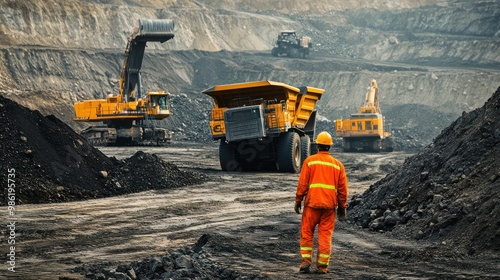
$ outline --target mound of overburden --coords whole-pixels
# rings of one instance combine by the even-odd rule
[[[350,202],[349,210],[349,219],[362,227],[384,232],[389,231],[396,235],[441,242],[458,250],[463,249],[469,254],[474,254],[484,249],[500,252],[500,92],[500,87],[484,106],[468,113],[464,113],[438,136],[432,143],[419,153],[407,159],[401,168],[391,173],[373,185],[361,195],[354,196]]]
[[[37,111],[33,111],[20,105],[9,99],[0,96],[0,118],[2,122],[0,133],[1,169],[5,179],[8,171],[14,176],[15,204],[62,202],[95,198],[131,193],[151,189],[160,189],[177,187],[200,182],[204,179],[203,175],[179,170],[175,165],[165,162],[156,156],[139,152],[131,158],[121,161],[108,157],[88,143],[68,126],[54,116],[45,117]],[[7,181],[3,186],[4,197],[7,197]],[[0,205],[5,205],[8,201],[1,199]]]
[[[175,165],[171,163],[163,161],[162,159],[155,155],[138,151],[131,157],[125,160],[121,161],[115,163],[115,168],[110,171],[110,179],[106,183],[106,187],[110,189],[116,188],[125,190],[125,193],[137,192],[154,189],[167,189],[180,187],[200,183],[206,179],[205,175],[199,173],[182,171]]]
[[[98,266],[86,266],[76,267],[75,271],[85,275],[86,279],[180,279],[233,280],[267,280],[270,278],[257,275],[247,275],[231,269],[226,266],[216,262],[211,259],[212,254],[221,254],[221,245],[238,246],[234,244],[238,240],[220,235],[215,235],[203,234],[194,245],[182,248],[159,257],[153,258],[149,258],[123,265],[119,265],[116,269],[108,269]],[[233,251],[234,247],[230,250]]]

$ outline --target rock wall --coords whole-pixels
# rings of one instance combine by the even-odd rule
[[[173,116],[164,122],[165,126],[193,135],[197,134],[200,121],[206,119],[212,103],[201,91],[213,85],[258,80],[275,80],[297,86],[306,85],[324,88],[326,93],[318,105],[319,113],[330,123],[337,118],[345,118],[356,111],[363,101],[365,91],[371,79],[377,79],[381,92],[381,107],[398,127],[424,131],[431,138],[463,112],[482,106],[497,86],[500,75],[499,27],[500,17],[499,1],[472,2],[460,0],[438,1],[374,1],[367,3],[360,1],[316,1],[314,7],[303,1],[159,1],[149,0],[123,1],[119,0],[97,1],[24,1],[0,0],[0,53],[0,93],[32,109],[39,109],[42,113],[55,115],[77,129],[87,125],[73,122],[73,103],[78,100],[103,97],[118,90],[118,81],[127,37],[139,18],[171,18],[176,22],[175,38],[163,44],[155,43],[148,44],[142,71],[143,83],[147,90],[169,90],[173,95]],[[273,39],[280,29],[293,29],[313,37],[314,47],[310,59],[273,58],[270,54]],[[408,106],[438,113],[410,118],[404,112]],[[444,116],[442,125],[431,118]]]
[[[0,16],[1,45],[37,45],[64,48],[123,48],[128,35],[139,18],[170,18],[176,22],[176,39],[160,48],[180,50],[196,49],[212,51],[223,50],[269,50],[279,29],[294,29],[312,36],[319,49],[325,48],[336,53],[350,54],[346,48],[351,49],[351,55],[366,58],[388,60],[406,60],[416,57],[433,58],[444,55],[463,58],[467,60],[480,58],[470,57],[472,50],[482,49],[474,55],[495,62],[499,61],[496,41],[499,36],[500,3],[493,1],[470,2],[462,0],[372,1],[351,0],[347,1],[315,1],[313,6],[306,1],[250,1],[246,0],[232,1],[146,1],[142,0],[130,1],[81,1],[75,0],[25,1],[1,0],[0,4],[3,12]]]

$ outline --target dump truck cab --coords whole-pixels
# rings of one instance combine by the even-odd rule
[[[310,139],[314,137],[316,116],[315,105],[325,90],[312,87],[294,87],[283,83],[271,81],[256,81],[250,82],[215,86],[202,92],[214,98],[214,106],[211,113],[210,127],[212,138],[220,141],[219,157],[222,169],[228,171],[256,169],[264,165],[270,167],[275,166],[278,170],[288,172],[299,172],[302,162],[310,153]]]

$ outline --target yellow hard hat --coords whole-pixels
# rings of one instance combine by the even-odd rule
[[[328,132],[324,131],[320,133],[319,134],[316,140],[316,144],[318,144],[332,146],[333,144],[332,136],[328,133]]]

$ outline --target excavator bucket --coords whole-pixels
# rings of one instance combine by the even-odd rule
[[[160,42],[162,43],[173,38],[174,36],[173,29],[174,31],[174,21],[169,19],[138,19],[138,28],[132,33],[131,37],[133,41],[142,41],[146,42],[151,41]]]

